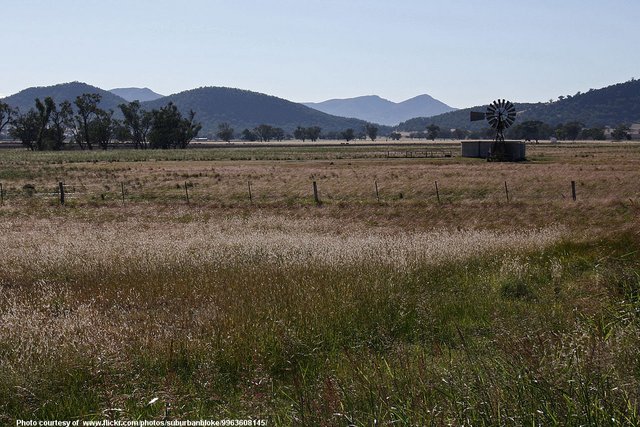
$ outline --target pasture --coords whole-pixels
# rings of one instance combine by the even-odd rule
[[[16,419],[267,419],[271,425],[475,425],[631,425],[639,423],[640,349],[640,145],[633,143],[582,143],[528,146],[528,162],[508,164],[456,157],[426,158],[388,157],[388,150],[417,150],[416,146],[240,147],[183,150],[34,153],[18,150],[0,150],[0,183],[3,187],[0,223],[0,423],[13,424]],[[460,151],[457,144],[434,143],[421,149]],[[57,183],[64,182],[66,204],[60,205]],[[320,205],[313,199],[312,182],[318,183]],[[576,181],[576,201],[572,198],[571,181]]]

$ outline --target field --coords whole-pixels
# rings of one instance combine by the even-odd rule
[[[1,150],[0,263],[0,424],[15,425],[15,419],[151,420],[264,419],[275,425],[638,425],[640,390],[640,145],[633,143],[584,143],[528,146],[528,161],[514,165],[458,157],[418,158],[388,156],[387,151],[460,151],[457,143],[426,146],[247,147],[158,151],[32,153],[20,150]],[[58,182],[64,182],[65,205],[59,203]],[[312,182],[317,182],[320,204],[313,197]]]

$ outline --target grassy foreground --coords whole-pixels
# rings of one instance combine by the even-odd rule
[[[0,210],[0,424],[14,424],[16,419],[163,419],[168,409],[169,419],[263,418],[276,425],[636,425],[640,423],[640,241],[635,200],[620,202],[603,195],[577,207],[533,198],[510,207],[481,200],[454,199],[440,208],[409,197],[395,202],[329,201],[321,208],[288,203],[174,206],[152,198],[123,206],[81,200],[62,208],[36,198],[9,200]],[[482,184],[482,169],[502,166],[428,163],[416,164],[444,175],[454,167],[461,174],[455,182],[461,194],[475,194],[466,183]],[[530,171],[581,167],[574,157],[546,153],[544,158],[524,166]],[[624,161],[616,162],[616,150],[602,167],[613,167],[612,175],[637,174],[627,166],[639,160],[635,151],[625,153]],[[386,169],[374,161],[357,165],[363,175],[396,173],[403,165],[394,163]],[[70,172],[89,183],[99,163],[74,163]],[[306,178],[319,167],[301,162],[286,170],[287,176]],[[510,214],[509,218],[488,221],[484,227],[475,219],[483,214]],[[177,160],[161,167],[182,171],[194,165]],[[29,177],[10,178],[18,189]],[[25,170],[38,170],[42,164],[26,163]],[[250,162],[241,161],[237,167],[254,168]],[[234,167],[213,162],[205,167]]]

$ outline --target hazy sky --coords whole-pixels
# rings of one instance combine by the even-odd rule
[[[146,86],[164,95],[201,86],[227,86],[257,91],[296,101],[313,101],[376,94],[397,102],[425,92],[455,107],[473,106],[501,97],[517,101],[542,101],[640,77],[640,56],[638,52],[638,26],[640,22],[640,0],[311,0],[154,0],[2,0],[0,7],[0,27],[3,33],[0,60],[0,94],[5,96],[31,86],[41,86],[77,80],[108,89],[116,87]]]

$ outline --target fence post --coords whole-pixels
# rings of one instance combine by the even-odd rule
[[[321,203],[318,196],[317,184],[316,181],[313,181],[313,190],[314,200],[317,205],[320,205]]]
[[[3,185],[4,184],[0,183],[0,204],[3,205],[4,203],[4,194]]]
[[[252,198],[251,183],[252,182],[248,181],[248,193],[251,204],[252,202]]]
[[[122,202],[124,205],[125,201],[125,195],[124,184],[125,183],[121,182],[121,192]]]
[[[510,200],[508,188],[507,183],[505,180],[504,185],[506,196],[507,202],[511,201]]]
[[[572,192],[572,197],[573,201],[576,201],[577,197],[576,196],[576,182],[572,180],[571,182]]]
[[[439,192],[438,183],[439,182],[435,181],[435,187],[437,198],[439,205],[441,202]]]
[[[187,182],[185,180],[185,189],[186,201],[188,205],[190,202],[189,198]]]
[[[63,182],[59,182],[60,203],[62,205],[64,205],[65,201],[64,185]]]
[[[380,200],[378,187],[377,180],[374,180],[375,187],[375,191],[378,204],[379,202],[380,204]]]

